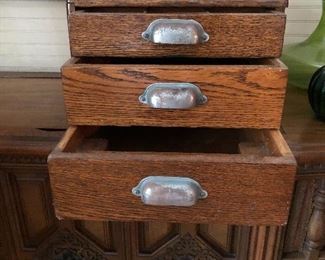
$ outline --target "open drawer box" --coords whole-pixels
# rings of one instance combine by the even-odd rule
[[[295,176],[295,160],[279,130],[253,130],[196,128],[194,129],[178,128],[130,127],[70,127],[61,141],[49,157],[49,169],[55,209],[58,217],[65,218],[89,220],[152,221],[194,223],[220,223],[254,225],[286,225]]]

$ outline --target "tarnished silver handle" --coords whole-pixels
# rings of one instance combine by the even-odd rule
[[[209,36],[204,30],[201,24],[194,20],[174,19],[157,19],[150,24],[146,30],[146,31],[142,33],[142,37],[146,40],[159,44],[165,44],[186,45],[197,44],[206,42],[209,40]]]
[[[149,176],[141,180],[137,186],[132,189],[132,193],[137,196],[141,198],[142,202],[147,205],[166,206],[174,206],[189,207],[195,205],[198,200],[206,198],[208,195],[207,191],[203,190],[198,182],[190,178],[182,177]]]
[[[146,104],[153,108],[168,109],[188,109],[196,106],[201,105],[207,102],[207,98],[196,85],[189,83],[155,83],[148,86],[141,96],[139,97],[139,101],[144,104]]]

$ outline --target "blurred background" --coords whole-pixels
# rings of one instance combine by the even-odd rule
[[[59,68],[70,57],[66,17],[65,0],[12,0],[8,1],[0,0],[0,71],[37,72],[59,72]],[[307,38],[313,31],[316,27],[321,16],[322,8],[322,0],[289,0],[289,7],[287,10],[288,20],[286,32],[285,44],[300,42]]]

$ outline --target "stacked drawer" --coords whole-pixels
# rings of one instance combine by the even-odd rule
[[[287,80],[287,69],[277,58],[281,55],[285,24],[285,0],[218,0],[177,1],[169,0],[134,1],[128,0],[77,0],[69,4],[69,30],[72,58],[61,68],[67,117],[71,126],[49,159],[50,178],[57,215],[61,217],[88,220],[157,221],[203,223],[217,222],[231,224],[266,225],[282,225],[286,223],[295,175],[295,161],[279,130]]]

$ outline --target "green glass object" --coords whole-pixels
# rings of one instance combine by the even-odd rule
[[[283,54],[281,60],[288,66],[289,70],[289,84],[296,87],[304,89],[308,89],[309,82],[313,74],[321,67],[325,64],[325,0],[323,0],[323,11],[321,19],[315,31],[311,34],[309,38],[302,42],[297,44],[290,44],[284,47]]]
[[[324,66],[319,69],[316,72],[312,77],[309,85],[308,94],[310,104],[316,116],[319,120],[325,121],[325,66]]]

